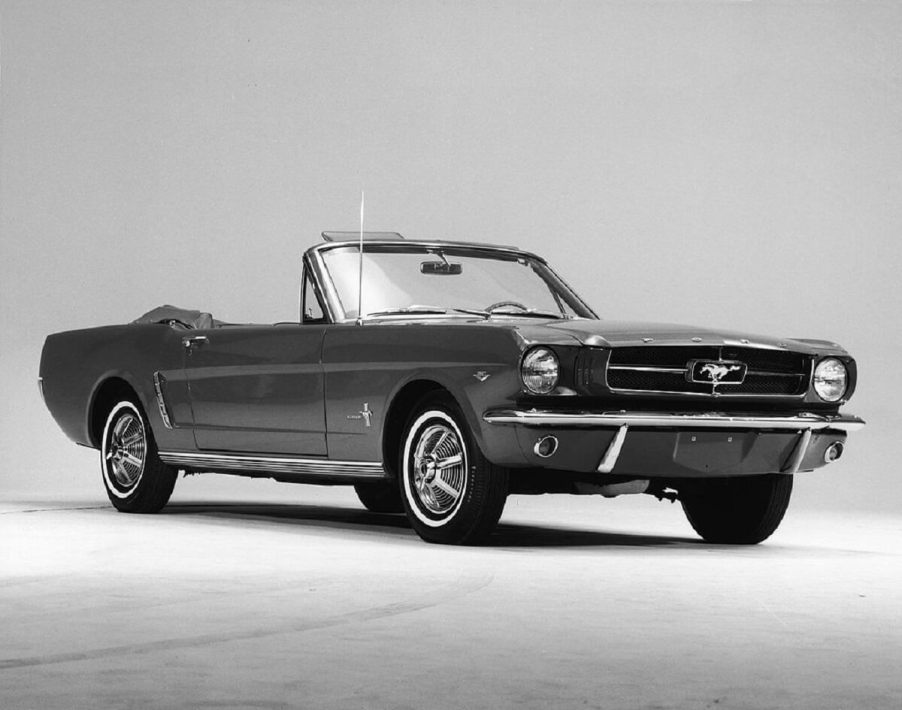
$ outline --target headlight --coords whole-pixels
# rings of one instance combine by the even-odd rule
[[[558,383],[559,375],[559,362],[553,351],[544,347],[536,347],[528,352],[522,359],[521,368],[521,377],[526,389],[535,394],[547,394],[553,390]]]
[[[848,378],[847,369],[841,361],[835,358],[827,358],[820,361],[815,369],[813,381],[815,391],[820,398],[828,402],[835,402],[842,398],[847,389]]]

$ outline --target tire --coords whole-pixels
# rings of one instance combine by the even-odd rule
[[[782,520],[788,506],[793,484],[793,476],[785,474],[770,474],[756,476],[715,480],[708,482],[681,498],[682,507],[691,526],[706,542],[722,544],[757,544],[768,538],[777,528]]]
[[[159,460],[154,438],[146,418],[138,405],[130,400],[122,400],[114,406],[107,417],[101,444],[101,466],[103,482],[109,498],[114,507],[121,512],[138,513],[155,513],[164,507],[171,496],[178,471]]]
[[[355,484],[354,488],[359,500],[367,510],[378,513],[403,513],[404,509],[397,483],[393,481],[389,482]]]
[[[459,407],[450,395],[434,393],[424,398],[414,410],[405,427],[400,448],[400,462],[401,496],[407,516],[413,528],[423,540],[431,543],[473,545],[483,542],[495,527],[502,513],[508,492],[508,470],[488,462],[475,444]],[[444,462],[443,466],[435,465],[440,461]]]

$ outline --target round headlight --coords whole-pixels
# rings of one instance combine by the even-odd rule
[[[847,369],[841,361],[835,358],[827,358],[820,361],[815,368],[813,382],[815,391],[820,398],[828,402],[835,402],[842,398],[846,391],[848,379]]]
[[[558,383],[559,373],[559,362],[553,351],[544,347],[536,347],[528,352],[523,358],[521,365],[521,377],[526,389],[535,394],[547,394],[553,390]]]

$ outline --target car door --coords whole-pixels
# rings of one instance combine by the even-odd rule
[[[185,353],[185,370],[193,418],[195,443],[200,450],[326,456],[326,441],[321,354],[325,324],[286,324],[272,326],[230,326],[189,332],[184,335]]]

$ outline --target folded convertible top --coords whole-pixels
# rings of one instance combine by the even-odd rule
[[[145,324],[162,323],[172,325],[181,325],[190,329],[204,329],[216,327],[221,324],[214,320],[210,313],[176,307],[171,305],[162,305],[151,310],[134,320],[132,324]]]

